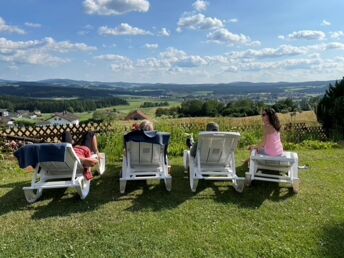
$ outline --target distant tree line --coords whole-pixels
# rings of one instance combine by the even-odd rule
[[[110,98],[98,99],[94,100],[86,99],[60,100],[45,100],[33,99],[20,97],[4,96],[0,96],[0,109],[6,109],[12,112],[19,110],[28,110],[30,111],[39,110],[43,113],[61,112],[66,110],[70,112],[78,112],[93,111],[97,109],[97,108],[101,108],[119,105],[128,105],[127,101],[123,99],[114,97]]]
[[[200,117],[204,116],[209,117],[223,116],[238,117],[242,117],[258,115],[264,107],[269,106],[261,102],[256,102],[252,100],[248,99],[240,99],[242,100],[233,101],[226,103],[221,102],[216,100],[187,100],[181,103],[180,107],[162,108],[158,108],[156,111],[156,116],[186,117]],[[289,112],[301,111],[305,111],[313,109],[317,102],[317,99],[313,98],[308,100],[304,99],[297,103],[288,97],[287,99],[277,101],[276,103],[270,106],[276,110],[276,112],[286,113]]]
[[[145,102],[139,106],[142,108],[157,107],[165,106],[169,106],[169,104],[166,100],[165,102]]]

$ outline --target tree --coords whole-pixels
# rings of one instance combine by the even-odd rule
[[[288,98],[284,100],[277,101],[272,107],[276,112],[279,112],[284,113],[297,111],[297,104],[290,98]]]
[[[221,112],[224,106],[223,103],[219,102],[215,100],[211,100],[204,102],[202,106],[202,112],[201,110],[202,115],[207,116],[213,117],[218,116]]]
[[[340,81],[336,81],[334,85],[330,84],[323,97],[320,101],[317,107],[316,113],[318,121],[322,124],[324,129],[328,136],[338,136],[343,139],[344,135],[344,78]]]
[[[180,113],[185,116],[189,116],[191,117],[196,116],[194,117],[201,116],[202,116],[202,110],[203,102],[199,100],[190,100],[183,102],[181,105]]]

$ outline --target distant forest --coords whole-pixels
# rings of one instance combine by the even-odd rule
[[[43,113],[61,112],[66,110],[70,112],[78,112],[93,111],[99,108],[114,106],[119,105],[128,105],[127,101],[123,99],[114,97],[110,97],[102,99],[97,99],[93,100],[89,99],[58,100],[44,100],[27,98],[23,97],[5,96],[0,96],[0,109],[6,109],[12,112],[19,110],[28,110],[30,111],[39,110]]]
[[[177,106],[169,108],[158,108],[156,111],[156,117],[164,116],[177,117],[215,117],[220,116],[241,117],[252,116],[260,114],[262,109],[267,107],[267,105],[261,102],[255,102],[249,99],[243,99],[239,100],[226,103],[226,104],[216,100],[209,100],[205,101],[201,100],[188,100],[181,103],[181,106]],[[310,99],[304,99],[298,103],[289,98],[275,102],[271,107],[277,112],[285,113],[290,112],[314,110],[319,100],[318,96]]]

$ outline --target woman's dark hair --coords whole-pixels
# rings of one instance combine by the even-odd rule
[[[62,133],[62,137],[61,142],[64,143],[68,143],[72,144],[73,143],[73,139],[71,134],[70,131],[65,131]]]
[[[270,108],[268,108],[264,110],[264,112],[268,117],[269,122],[273,127],[276,131],[280,131],[281,125],[278,117],[274,109]]]

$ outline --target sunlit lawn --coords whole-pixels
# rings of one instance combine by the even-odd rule
[[[118,180],[120,169],[120,163],[110,164],[103,177],[98,177],[92,182],[90,195],[82,202],[74,191],[49,190],[44,193],[42,200],[32,205],[27,205],[21,188],[29,184],[31,175],[19,170],[13,161],[2,162],[0,177],[0,257],[167,257],[344,257],[344,148],[334,150],[299,151],[300,163],[311,169],[301,171],[301,191],[297,196],[286,188],[281,188],[276,184],[259,182],[244,190],[242,194],[236,193],[228,183],[203,182],[199,184],[198,192],[194,194],[190,191],[187,177],[182,170],[182,158],[172,158],[173,182],[172,192],[166,192],[162,184],[128,183],[126,195],[120,195]],[[239,151],[237,155],[238,173],[242,174],[247,170],[242,164],[247,155],[246,151]]]

